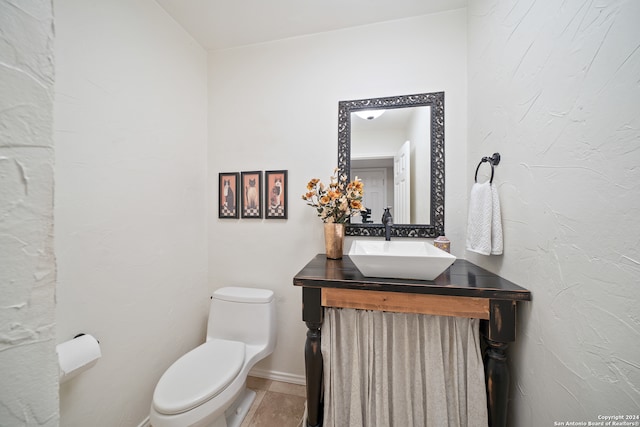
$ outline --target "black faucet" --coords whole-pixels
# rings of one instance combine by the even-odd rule
[[[391,228],[393,224],[393,220],[392,216],[390,212],[391,207],[384,208],[384,212],[381,220],[385,228],[385,239],[386,241],[390,241],[391,237]]]

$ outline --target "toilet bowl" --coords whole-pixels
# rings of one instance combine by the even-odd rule
[[[246,380],[249,370],[259,361],[272,353],[276,343],[275,322],[275,302],[273,292],[265,289],[226,287],[216,291],[212,297],[207,328],[206,342],[181,357],[169,367],[160,379],[154,391],[150,414],[150,422],[153,427],[235,427],[240,425],[255,398],[255,392],[246,388]]]

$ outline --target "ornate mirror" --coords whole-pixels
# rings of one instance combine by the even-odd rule
[[[345,230],[348,236],[384,236],[384,228],[381,222],[381,214],[384,207],[390,206],[394,221],[391,237],[436,237],[444,234],[444,92],[356,100],[339,102],[338,125],[338,169],[350,179],[358,176],[365,184],[364,207],[370,211],[370,216],[353,217]]]

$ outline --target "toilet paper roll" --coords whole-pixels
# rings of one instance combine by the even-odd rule
[[[60,370],[60,383],[64,382],[85,371],[95,365],[101,356],[101,352],[99,343],[92,335],[84,334],[73,339],[62,343],[56,346]]]

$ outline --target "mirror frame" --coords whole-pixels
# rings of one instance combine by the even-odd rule
[[[431,106],[431,165],[430,224],[394,224],[391,231],[393,237],[403,237],[430,238],[444,235],[444,213],[445,179],[444,146],[445,139],[444,124],[444,92],[429,93],[345,101],[339,101],[338,116],[338,165],[339,173],[346,175],[351,181],[351,113],[356,111],[374,109],[389,109],[426,106]],[[384,226],[380,224],[367,224],[347,223],[345,234],[349,236],[384,236]]]

